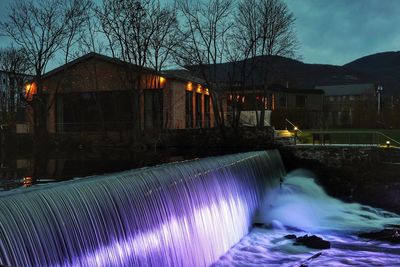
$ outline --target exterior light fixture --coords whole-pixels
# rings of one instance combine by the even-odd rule
[[[187,88],[185,88],[189,91],[192,91],[193,87],[191,86],[193,86],[191,82],[188,82],[187,84]]]
[[[298,131],[298,127],[295,126],[294,129],[294,131]]]
[[[389,148],[390,146],[390,141],[388,139],[386,142],[386,147]]]

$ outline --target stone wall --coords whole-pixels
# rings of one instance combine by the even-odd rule
[[[346,166],[359,165],[373,165],[380,161],[380,148],[376,147],[368,146],[313,146],[305,145],[307,146],[298,145],[296,146],[288,146],[280,149],[286,153],[290,152],[294,156],[299,159],[308,160],[312,160],[320,163],[328,167],[339,168]]]

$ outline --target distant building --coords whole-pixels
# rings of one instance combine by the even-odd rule
[[[94,53],[90,53],[43,75],[43,89],[48,98],[48,104],[47,129],[49,133],[59,133],[78,132],[83,133],[106,132],[128,132],[134,129],[141,131],[158,131],[162,129],[205,128],[214,126],[213,113],[210,96],[207,88],[203,85],[201,80],[192,80],[180,73],[173,72],[161,73],[149,68],[140,67],[117,59]]]
[[[321,124],[323,104],[323,91],[316,89],[308,89],[290,88],[277,84],[273,84],[263,89],[259,88],[254,89],[240,90],[231,89],[227,91],[225,110],[228,115],[228,122],[234,109],[241,109],[241,120],[243,114],[247,117],[253,114],[251,122],[257,121],[253,118],[260,115],[255,115],[255,111],[260,111],[263,107],[266,111],[265,124],[273,126],[278,129],[282,129],[287,127],[286,118],[299,126],[303,128],[314,128]]]
[[[0,123],[5,125],[14,124],[22,124],[26,122],[26,104],[24,98],[24,89],[25,85],[28,80],[32,79],[32,76],[24,74],[17,74],[4,71],[0,70]]]
[[[376,88],[374,84],[352,84],[348,85],[317,86],[314,88],[324,90],[324,117],[325,127],[370,127],[375,126],[377,118],[377,103]]]

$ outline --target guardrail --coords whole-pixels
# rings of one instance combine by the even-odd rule
[[[309,141],[314,144],[318,142],[321,144],[348,144],[352,145],[357,144],[384,145],[389,146],[395,146],[400,147],[400,142],[381,132],[377,131],[332,131],[320,130],[316,130],[311,132],[311,136],[312,140],[302,140],[305,141]]]
[[[297,126],[290,121],[286,118],[285,121],[291,125],[292,125],[294,129],[300,133],[302,133],[302,131],[297,127],[299,126]]]

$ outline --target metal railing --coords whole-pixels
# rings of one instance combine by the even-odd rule
[[[338,131],[316,130],[311,132],[311,140],[302,140],[304,141],[311,141],[306,143],[311,143],[315,144],[317,140],[321,144],[344,144],[355,145],[359,144],[372,145],[384,145],[394,147],[400,147],[400,142],[389,136],[379,131]]]
[[[286,118],[285,121],[291,125],[294,127],[292,128],[295,128],[299,133],[303,133],[302,132],[298,127],[299,126],[297,126],[290,121]]]

